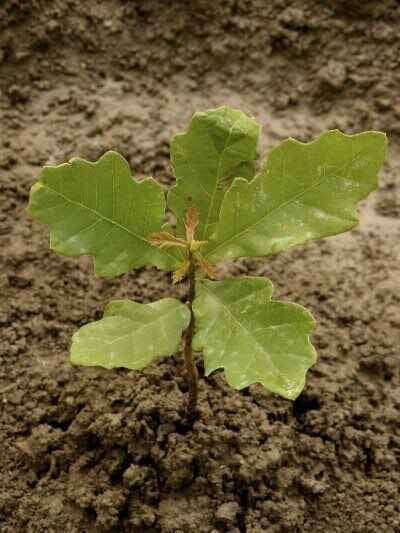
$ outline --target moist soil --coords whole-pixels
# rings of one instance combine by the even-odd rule
[[[399,250],[400,224],[399,154],[400,114],[400,6],[397,1],[307,0],[142,1],[10,0],[0,3],[0,404],[0,529],[2,533],[36,532],[229,533],[400,533]],[[237,393],[226,385],[222,371],[205,378],[200,357],[199,413],[191,423],[185,419],[186,385],[180,353],[140,372],[72,367],[67,360],[71,334],[84,323],[100,318],[106,301],[125,296],[144,303],[170,295],[185,300],[186,285],[172,286],[169,274],[144,268],[114,280],[94,279],[91,259],[61,257],[48,250],[48,231],[28,217],[25,211],[29,190],[43,164],[61,163],[76,155],[95,160],[107,149],[114,148],[126,156],[138,176],[152,175],[164,185],[174,183],[168,161],[170,136],[183,128],[193,112],[224,104],[235,106],[255,116],[264,125],[260,154],[287,135],[306,141],[326,129],[338,128],[349,133],[370,129],[386,131],[391,145],[378,190],[361,207],[361,225],[348,234],[308,244],[267,259],[244,260],[220,266],[219,277],[243,274],[266,275],[275,283],[275,297],[295,301],[310,309],[318,321],[313,340],[320,358],[309,374],[304,392],[292,403],[269,393],[257,384]]]

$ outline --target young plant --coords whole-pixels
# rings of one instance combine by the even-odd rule
[[[147,265],[173,272],[173,282],[179,282],[187,277],[189,286],[186,305],[173,298],[166,298],[153,303],[143,304],[128,300],[116,300],[107,305],[102,319],[81,327],[73,336],[70,358],[73,364],[141,369],[158,359],[176,352],[184,331],[184,355],[189,385],[189,411],[196,407],[198,374],[192,351],[203,353],[206,376],[218,369],[224,369],[227,382],[237,390],[256,382],[288,399],[295,399],[304,387],[306,371],[316,362],[316,352],[309,339],[314,323],[312,315],[299,304],[272,300],[273,286],[267,278],[249,277],[216,281],[217,275],[214,267],[218,262],[243,257],[265,257],[309,240],[337,234],[349,230],[357,224],[356,204],[377,187],[377,174],[385,158],[386,136],[374,131],[348,136],[338,131],[328,131],[309,144],[287,139],[272,150],[258,172],[254,168],[260,127],[254,119],[235,109],[223,107],[194,115],[186,132],[171,139],[171,158],[176,184],[166,195],[163,187],[151,178],[139,181],[132,177],[128,164],[122,156],[110,150],[94,163],[76,158],[65,164],[44,167],[31,191],[29,213],[50,227],[50,248],[67,256],[93,255],[95,275],[111,278]],[[166,206],[176,218],[176,226],[165,225]]]

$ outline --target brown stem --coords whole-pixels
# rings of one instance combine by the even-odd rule
[[[189,282],[189,287],[187,303],[191,314],[189,325],[185,333],[184,352],[185,364],[187,373],[189,380],[189,392],[188,411],[189,415],[193,415],[197,404],[198,392],[198,374],[193,355],[192,343],[194,332],[195,319],[192,306],[195,296],[195,267],[192,255],[189,251],[189,258],[190,264],[188,276]]]

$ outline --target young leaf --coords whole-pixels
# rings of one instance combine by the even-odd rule
[[[224,368],[227,381],[233,388],[240,389],[254,383],[260,383],[270,390],[288,399],[295,399],[304,387],[306,371],[316,362],[316,353],[309,339],[310,332],[314,326],[314,320],[309,312],[297,304],[271,300],[273,289],[272,283],[268,279],[247,277],[237,280],[228,280],[217,282],[205,280],[197,283],[197,296],[193,305],[196,322],[196,332],[192,346],[196,350],[203,350],[205,362],[206,376],[218,368]]]
[[[162,187],[150,178],[139,182],[132,178],[129,166],[125,159],[117,153],[109,151],[95,163],[76,158],[65,164],[44,167],[37,183],[32,188],[28,212],[50,227],[50,248],[62,254],[71,256],[84,255],[92,255],[95,259],[95,271],[98,275],[110,278],[146,265],[154,265],[161,269],[170,270],[176,268],[177,260],[168,250],[162,250],[151,245],[148,239],[149,234],[159,231],[162,225],[165,209],[165,199]]]
[[[205,275],[212,279],[216,279],[217,275],[215,268],[199,253],[195,253],[194,256],[194,261],[196,265],[200,268]]]
[[[196,207],[190,207],[186,214],[185,220],[186,242],[188,247],[192,252],[196,251],[209,241],[200,241],[195,239],[196,229],[199,223],[198,211]]]
[[[190,262],[187,258],[183,258],[182,262],[178,268],[173,272],[173,277],[172,275],[173,283],[175,284],[179,282],[186,276],[189,271],[190,267]]]
[[[180,238],[175,237],[172,233],[166,231],[163,231],[150,234],[149,239],[152,245],[162,248],[177,247],[187,249],[187,244],[185,240]]]
[[[186,212],[189,207],[195,206],[199,214],[199,226],[196,233],[199,240],[207,240],[213,232],[218,218],[221,202],[224,194],[234,178],[240,176],[249,180],[254,176],[256,149],[260,128],[256,121],[239,111],[225,106],[217,109],[195,113],[186,133],[175,136],[171,144],[171,161],[177,183],[168,194],[168,206],[177,217],[177,235],[184,235],[185,229],[184,225]]]
[[[289,138],[271,152],[261,172],[249,183],[242,179],[236,179],[226,194],[222,204],[220,217],[213,240],[203,249],[203,255],[210,261],[229,260],[244,256],[267,256],[308,240],[341,233],[358,224],[356,204],[377,187],[377,174],[385,158],[386,136],[378,132],[368,132],[348,136],[336,130],[325,133],[311,143],[302,143]]]
[[[196,207],[190,207],[187,211],[185,217],[186,242],[190,243],[194,240],[195,236],[196,229],[199,223],[199,216],[198,211]]]
[[[158,358],[173,354],[178,348],[183,330],[188,326],[190,318],[190,312],[186,305],[172,298],[166,298],[150,304],[142,304],[127,300],[116,300],[107,305],[103,319],[83,326],[74,334],[71,349],[71,363],[88,366],[101,366],[107,368],[123,367],[131,369],[142,369]]]

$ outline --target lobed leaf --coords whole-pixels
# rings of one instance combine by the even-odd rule
[[[177,300],[170,298],[166,298],[150,304],[142,304],[127,300],[116,300],[107,305],[103,319],[86,325],[81,328],[74,334],[71,349],[71,363],[88,366],[101,366],[107,368],[123,367],[131,369],[142,369],[157,359],[161,357],[173,354],[178,348],[183,330],[188,326],[190,318],[190,312],[186,305]]]
[[[203,251],[204,256],[213,263],[245,256],[267,256],[308,240],[338,234],[351,228],[358,223],[356,204],[377,187],[377,174],[384,161],[386,148],[386,136],[378,132],[368,132],[348,136],[336,130],[325,133],[311,143],[302,143],[292,139],[288,139],[272,150],[262,170],[250,183],[242,179],[235,179],[225,196],[222,204],[220,218],[213,238]]]
[[[304,387],[306,371],[316,362],[316,353],[310,341],[309,336],[314,325],[314,319],[308,311],[297,304],[271,300],[273,285],[268,279],[246,277],[238,280],[212,281],[204,280],[197,283],[197,296],[193,304],[196,332],[193,341],[193,349],[203,351],[206,375],[220,368],[224,368],[226,378],[229,384],[236,389],[241,389],[253,383],[260,383],[268,389],[288,399],[295,399]]]
[[[250,179],[254,176],[255,168],[256,150],[260,129],[256,121],[240,111],[226,107],[195,113],[186,132],[173,137],[171,144],[171,161],[177,183],[168,193],[168,206],[177,217],[177,235],[185,235],[185,214],[188,208],[193,206],[197,208],[199,215],[199,226],[196,233],[199,240],[207,240],[212,234],[219,215],[220,207],[224,194],[235,177]]]
[[[132,178],[128,163],[122,156],[110,150],[95,163],[76,158],[65,164],[44,167],[38,181],[32,188],[28,210],[33,216],[50,227],[50,247],[59,253],[70,256],[91,255],[95,257],[95,271],[98,275],[110,278],[146,265],[154,265],[161,269],[172,270],[177,266],[177,258],[167,250],[154,247],[147,239],[150,234],[161,230],[165,211],[165,200],[163,188],[151,178],[139,182]]]

